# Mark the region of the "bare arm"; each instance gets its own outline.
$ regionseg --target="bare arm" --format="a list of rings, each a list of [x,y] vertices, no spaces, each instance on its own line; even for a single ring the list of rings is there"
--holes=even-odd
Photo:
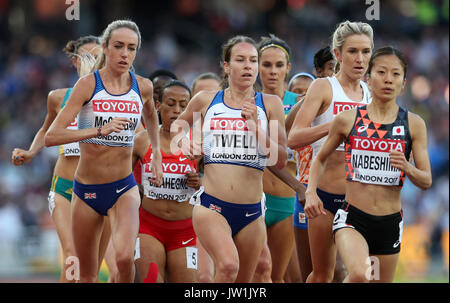
[[[393,167],[395,167],[405,172],[406,176],[410,179],[412,183],[423,190],[428,189],[432,183],[432,179],[430,163],[427,148],[427,135],[425,122],[417,115],[409,113],[409,121],[412,143],[412,152],[414,155],[414,160],[415,166],[406,160],[403,153],[396,151],[390,151],[390,161]]]
[[[270,166],[268,167],[267,167],[273,174],[287,185],[290,187],[300,195],[303,196],[306,189],[306,187],[302,184],[285,168],[281,169],[281,170],[274,167],[275,166]]]
[[[158,117],[153,98],[153,85],[151,81],[145,78],[139,77],[139,84],[144,105],[143,110],[143,116],[146,127],[147,132],[150,142],[152,146],[152,160],[151,164],[152,168],[152,182],[157,185],[160,185],[162,182],[163,171],[162,170],[162,157],[160,149],[160,143],[159,130]]]
[[[288,145],[291,149],[295,149],[309,145],[327,135],[331,123],[327,123],[312,127],[311,126],[312,121],[317,117],[321,108],[326,106],[331,101],[332,95],[331,87],[327,79],[316,79],[311,85],[306,94],[303,104],[296,115],[288,136]]]
[[[316,193],[318,181],[325,168],[326,160],[333,152],[344,140],[350,131],[352,126],[351,124],[354,119],[356,110],[351,110],[340,113],[332,122],[328,136],[317,155],[312,162],[310,169],[307,189],[305,193],[306,200],[305,207],[305,213],[308,218],[313,218],[321,214],[325,214],[322,201],[319,198]]]
[[[26,151],[22,149],[18,148],[14,148],[12,155],[12,161],[14,165],[21,165],[29,162],[42,150],[45,145],[44,138],[45,138],[45,134],[56,117],[63,98],[67,90],[68,89],[60,89],[56,90],[52,90],[49,94],[47,100],[47,114],[43,124],[36,134],[28,150]]]

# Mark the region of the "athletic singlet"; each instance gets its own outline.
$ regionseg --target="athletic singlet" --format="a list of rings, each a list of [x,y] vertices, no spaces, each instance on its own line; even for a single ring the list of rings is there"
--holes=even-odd
[[[216,95],[206,111],[203,126],[203,143],[204,161],[205,165],[210,164],[227,164],[244,166],[258,169],[264,171],[266,162],[266,156],[261,152],[256,139],[256,135],[248,130],[246,121],[241,115],[241,109],[235,109],[228,106],[224,103],[224,91],[220,90]],[[257,107],[258,123],[267,134],[268,128],[268,121],[261,92],[255,94],[255,103]]]
[[[142,183],[145,196],[151,199],[162,199],[173,200],[179,202],[186,202],[196,190],[193,188],[187,186],[187,178],[186,174],[193,171],[198,171],[196,160],[189,160],[180,152],[176,154],[167,154],[161,151],[162,159],[163,177],[161,186],[156,186],[150,181],[152,176],[151,167],[152,148],[150,146],[142,161]]]
[[[71,142],[73,143],[69,143],[61,145],[60,146],[59,154],[64,154],[64,156],[80,156],[79,142]],[[61,105],[61,110],[65,105],[72,91],[72,88],[68,88],[66,92]],[[78,116],[76,116],[74,120],[67,128],[67,129],[72,130],[77,130],[78,128]]]
[[[292,108],[297,102],[297,94],[286,90],[282,101],[283,103],[285,118],[286,119],[289,113]],[[288,162],[295,163],[296,163],[296,159],[294,150],[293,150],[288,147],[287,149],[288,155],[288,159],[287,157]]]
[[[124,130],[118,133],[114,132],[100,138],[93,138],[82,140],[79,142],[111,146],[129,147],[133,146],[136,129],[140,122],[143,105],[137,81],[134,74],[130,71],[132,82],[131,88],[127,93],[119,95],[115,95],[108,93],[103,84],[98,69],[94,73],[96,84],[92,97],[83,106],[78,116],[79,118],[78,129],[99,128],[106,124],[116,117],[124,117],[133,121],[133,124],[128,123]]]
[[[367,106],[363,106],[357,109],[355,122],[350,132],[345,141],[345,147],[346,151],[345,160],[345,164],[346,180],[349,181],[390,186],[403,186],[405,178],[405,172],[391,166],[389,156],[390,150],[396,150],[404,153],[407,160],[409,160],[412,142],[408,122],[408,111],[400,107],[398,113],[396,120],[390,124],[381,124],[371,121],[367,113]]]
[[[313,150],[310,144],[306,146],[301,148],[296,149],[297,173],[297,178],[300,182],[304,184],[308,184],[309,174],[313,153]]]
[[[334,76],[332,77],[327,77],[327,78],[331,85],[332,89],[332,99],[330,104],[326,111],[314,119],[312,123],[311,122],[311,127],[321,125],[332,121],[336,115],[343,111],[351,109],[371,102],[371,97],[370,92],[365,82],[360,80],[360,84],[363,90],[363,97],[361,101],[357,102],[350,99],[345,93],[342,87],[337,78]],[[326,135],[320,139],[312,143],[311,145],[313,149],[313,156],[315,157],[320,149],[320,148],[325,141],[327,137]],[[336,150],[340,151],[344,151],[344,144],[341,144]]]

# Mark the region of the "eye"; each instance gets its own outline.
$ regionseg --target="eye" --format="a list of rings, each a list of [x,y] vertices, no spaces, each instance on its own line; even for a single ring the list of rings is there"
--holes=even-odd
[[[381,70],[380,69],[377,73],[381,75],[383,75],[385,72]]]
[[[280,62],[281,63],[277,63],[277,67],[280,68],[284,67],[284,63]]]
[[[135,51],[135,49],[136,48],[132,47],[127,48],[131,51]]]
[[[269,62],[265,62],[261,65],[264,67],[270,67],[271,64]]]
[[[117,49],[119,49],[123,46],[119,45],[116,45],[114,47]]]

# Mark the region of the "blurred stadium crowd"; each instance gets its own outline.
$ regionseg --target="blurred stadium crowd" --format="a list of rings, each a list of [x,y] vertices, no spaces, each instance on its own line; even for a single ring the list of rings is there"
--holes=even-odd
[[[29,164],[22,167],[11,166],[10,156],[14,147],[28,148],[36,132],[42,124],[46,113],[47,93],[53,89],[73,86],[77,78],[76,72],[62,50],[67,41],[88,34],[99,35],[110,21],[120,18],[132,18],[140,27],[143,43],[135,62],[135,71],[145,77],[157,68],[170,69],[190,86],[197,75],[209,71],[220,73],[220,45],[234,34],[241,33],[256,39],[273,33],[288,42],[293,53],[292,75],[300,71],[312,72],[314,51],[330,43],[330,37],[337,23],[344,20],[368,22],[374,28],[375,48],[390,44],[405,52],[409,64],[406,90],[398,102],[425,119],[428,131],[428,144],[433,176],[433,186],[425,193],[408,182],[402,192],[406,227],[416,227],[423,240],[415,245],[424,252],[422,257],[411,254],[408,259],[422,258],[426,264],[424,271],[430,270],[430,264],[439,263],[438,270],[448,271],[448,219],[449,181],[448,159],[449,127],[449,37],[448,33],[449,1],[403,0],[381,0],[380,20],[366,20],[367,4],[362,0],[317,1],[305,0],[232,0],[110,1],[80,0],[80,20],[69,21],[64,17],[67,6],[63,0],[0,0],[0,197],[0,259],[4,259],[5,247],[12,247],[12,255],[28,256],[36,254],[43,231],[54,229],[47,207],[47,198],[53,168],[57,155],[57,148],[46,148]],[[3,267],[0,261],[0,276],[7,274]],[[399,270],[407,271],[406,265]]]

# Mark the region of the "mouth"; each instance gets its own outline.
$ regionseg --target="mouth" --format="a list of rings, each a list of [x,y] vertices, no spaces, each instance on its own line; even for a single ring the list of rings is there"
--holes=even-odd
[[[250,73],[245,73],[241,76],[244,78],[248,78],[248,79],[252,78],[252,74]]]
[[[128,63],[125,61],[120,61],[118,64],[123,67],[128,67]]]
[[[393,89],[389,88],[382,88],[382,91],[387,94],[391,94],[393,91]]]
[[[364,70],[364,68],[362,67],[354,67],[354,71],[355,70],[359,72],[363,72]]]

